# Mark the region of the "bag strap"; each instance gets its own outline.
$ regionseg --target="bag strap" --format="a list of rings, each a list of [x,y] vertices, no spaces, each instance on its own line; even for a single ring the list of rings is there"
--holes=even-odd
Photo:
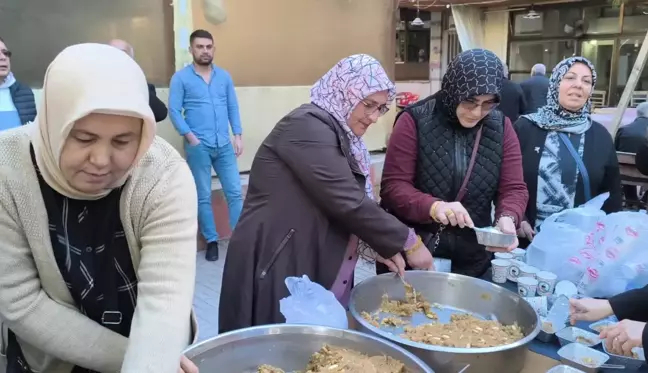
[[[589,175],[587,170],[581,157],[566,134],[561,132],[559,136],[567,148],[570,153],[572,157],[575,161],[579,170],[583,181],[585,201],[586,202],[592,199],[591,192]]]
[[[483,125],[478,129],[478,131],[476,135],[474,144],[472,152],[467,171],[461,186],[457,195],[454,201],[460,202],[465,195],[467,191],[467,185],[473,170],[477,155],[478,149],[482,135]]]

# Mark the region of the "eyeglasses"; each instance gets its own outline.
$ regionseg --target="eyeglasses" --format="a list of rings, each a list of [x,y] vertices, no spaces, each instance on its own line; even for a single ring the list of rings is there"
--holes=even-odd
[[[0,49],[0,53],[7,57],[7,58],[11,58],[12,54],[12,52],[11,51],[6,49],[2,49],[1,51]]]
[[[489,101],[480,103],[475,102],[473,101],[468,100],[461,102],[461,104],[466,109],[471,111],[479,107],[483,110],[487,111],[491,111],[496,108],[499,104],[498,102]]]
[[[360,101],[365,108],[365,112],[367,116],[373,115],[376,111],[378,111],[380,116],[384,115],[389,111],[389,107],[385,104],[380,104],[380,105],[374,102],[367,102],[366,100],[362,100]]]

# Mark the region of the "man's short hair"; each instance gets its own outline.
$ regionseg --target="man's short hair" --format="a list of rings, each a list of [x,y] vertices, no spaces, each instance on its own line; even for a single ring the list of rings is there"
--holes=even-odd
[[[546,67],[544,64],[538,63],[533,66],[531,70],[531,75],[534,76],[545,76],[546,74]]]
[[[641,102],[637,107],[637,117],[639,117],[648,118],[648,102]]]
[[[192,44],[195,39],[198,38],[204,38],[213,41],[213,37],[211,33],[203,29],[198,29],[194,31],[193,31],[190,36],[190,44]]]

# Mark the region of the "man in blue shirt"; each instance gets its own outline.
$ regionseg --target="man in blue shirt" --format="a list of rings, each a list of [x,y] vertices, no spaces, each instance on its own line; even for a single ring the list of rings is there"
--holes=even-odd
[[[211,172],[212,166],[220,180],[228,206],[230,226],[233,230],[241,213],[243,202],[237,159],[243,152],[242,133],[238,103],[232,79],[229,73],[213,64],[214,43],[212,35],[206,30],[196,30],[190,36],[190,52],[193,57],[193,63],[175,73],[170,81],[169,106],[169,113],[171,121],[180,135],[184,137],[184,147],[188,164],[195,179],[198,197],[198,214],[200,230],[207,243],[206,260],[215,261],[219,258],[218,238],[211,203]],[[230,124],[234,138],[230,141]]]

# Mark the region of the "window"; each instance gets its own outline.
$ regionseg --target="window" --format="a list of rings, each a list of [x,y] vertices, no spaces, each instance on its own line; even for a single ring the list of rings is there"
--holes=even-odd
[[[648,4],[635,4],[633,5],[627,4],[624,9],[625,9],[624,13],[623,30],[624,33],[639,32],[646,32],[648,29]]]
[[[173,9],[167,0],[141,0],[137,1],[125,0],[99,1],[77,0],[54,0],[40,1],[36,7],[32,1],[18,0],[3,0],[0,4],[0,35],[12,51],[12,70],[20,81],[34,87],[41,87],[46,68],[60,51],[70,45],[87,42],[106,42],[113,38],[124,39],[133,45],[137,62],[142,66],[149,82],[160,86],[167,86],[174,69]]]
[[[509,70],[513,73],[530,73],[532,66],[538,63],[542,63],[546,65],[548,71],[550,71],[562,60],[575,54],[575,43],[571,40],[558,40],[554,41],[519,41],[510,43],[509,52],[510,59]]]
[[[571,37],[574,35],[576,23],[582,18],[582,11],[578,8],[565,8],[561,9],[549,9],[536,11],[540,18],[527,18],[528,11],[519,12],[514,14],[514,19],[513,36],[533,36],[556,37]]]

